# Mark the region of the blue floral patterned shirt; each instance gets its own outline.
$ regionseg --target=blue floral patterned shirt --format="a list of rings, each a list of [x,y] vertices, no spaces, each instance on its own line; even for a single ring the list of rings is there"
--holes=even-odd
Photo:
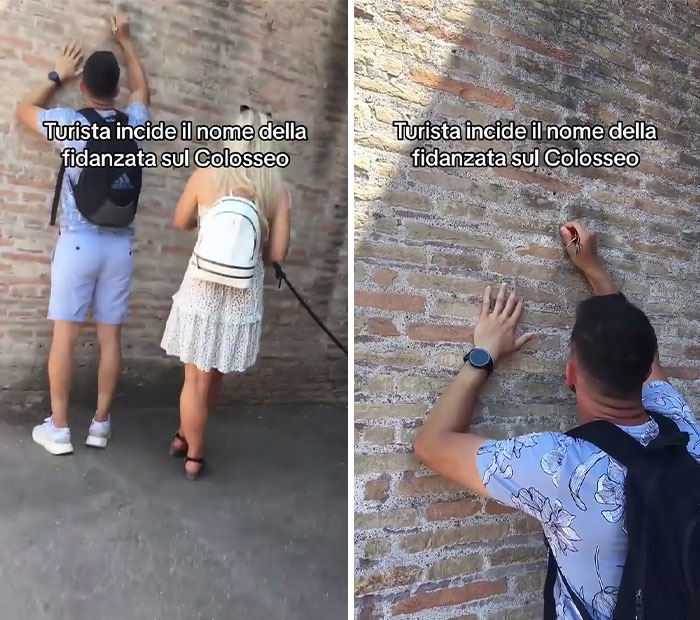
[[[542,432],[507,439],[486,441],[478,452],[477,462],[483,482],[491,497],[504,504],[521,510],[539,521],[560,568],[572,588],[580,596],[594,620],[610,620],[614,609],[627,549],[627,536],[623,529],[625,504],[624,487],[626,468],[590,443],[556,432]],[[646,409],[668,416],[690,436],[688,450],[700,463],[700,428],[685,400],[669,383],[657,381],[644,386],[643,403]],[[565,587],[557,580],[554,591],[558,620],[582,620]],[[652,419],[639,426],[619,426],[645,446],[658,435],[658,426]]]

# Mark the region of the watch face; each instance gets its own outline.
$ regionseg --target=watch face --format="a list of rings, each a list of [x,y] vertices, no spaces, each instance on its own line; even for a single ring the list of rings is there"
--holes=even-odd
[[[483,367],[487,366],[490,360],[490,354],[483,349],[476,348],[471,350],[469,354],[469,360],[471,364],[477,367]]]

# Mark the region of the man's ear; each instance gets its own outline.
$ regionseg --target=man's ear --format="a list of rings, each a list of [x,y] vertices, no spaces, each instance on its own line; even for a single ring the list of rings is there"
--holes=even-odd
[[[121,87],[117,86],[113,97],[115,99],[117,98],[120,92],[120,88]]]
[[[86,88],[82,79],[80,79],[79,84],[79,88],[82,94],[85,95],[86,95]]]

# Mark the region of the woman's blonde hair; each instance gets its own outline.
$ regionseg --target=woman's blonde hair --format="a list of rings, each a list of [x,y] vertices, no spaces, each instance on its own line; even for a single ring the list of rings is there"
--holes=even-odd
[[[252,193],[260,214],[262,228],[266,237],[269,227],[269,222],[274,216],[282,188],[282,181],[280,169],[276,167],[264,167],[260,168],[248,167],[214,168],[213,179],[213,185],[215,192],[221,196],[230,194],[234,189],[243,187]],[[275,141],[264,141],[259,138],[259,129],[271,120],[271,116],[265,113],[244,106],[233,124],[242,126],[249,125],[255,128],[255,139],[248,141],[227,141],[223,146],[231,151],[242,153],[271,152],[277,152],[279,144]]]

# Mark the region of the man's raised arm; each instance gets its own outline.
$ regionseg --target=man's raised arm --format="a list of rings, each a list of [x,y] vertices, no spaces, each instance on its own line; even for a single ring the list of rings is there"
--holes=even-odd
[[[130,33],[129,23],[127,17],[123,15],[114,15],[110,17],[110,23],[113,35],[123,52],[126,72],[131,92],[129,103],[142,103],[147,106],[150,104],[150,91],[145,72],[136,52]]]
[[[469,432],[479,395],[484,387],[491,370],[507,357],[521,349],[524,345],[535,337],[535,333],[526,333],[516,338],[516,331],[523,312],[523,303],[512,291],[509,295],[503,283],[497,293],[493,310],[491,308],[491,287],[487,287],[484,294],[481,311],[474,333],[474,345],[481,354],[490,357],[491,366],[476,367],[470,363],[466,363],[431,410],[417,434],[414,448],[416,458],[435,472],[466,487],[479,495],[488,496],[478,465],[477,455],[486,438]]]
[[[598,253],[596,234],[577,221],[567,223],[561,227],[560,234],[568,255],[574,265],[581,270],[591,286],[595,295],[605,295],[616,294],[621,292],[606,269]],[[668,381],[668,377],[661,365],[657,350],[647,383],[654,381]]]
[[[81,47],[77,43],[73,42],[64,46],[61,54],[55,64],[55,70],[50,74],[26,96],[19,103],[16,110],[17,119],[29,129],[43,136],[43,132],[39,126],[39,115],[46,107],[52,96],[63,83],[76,77],[79,73],[79,68],[83,58]]]

